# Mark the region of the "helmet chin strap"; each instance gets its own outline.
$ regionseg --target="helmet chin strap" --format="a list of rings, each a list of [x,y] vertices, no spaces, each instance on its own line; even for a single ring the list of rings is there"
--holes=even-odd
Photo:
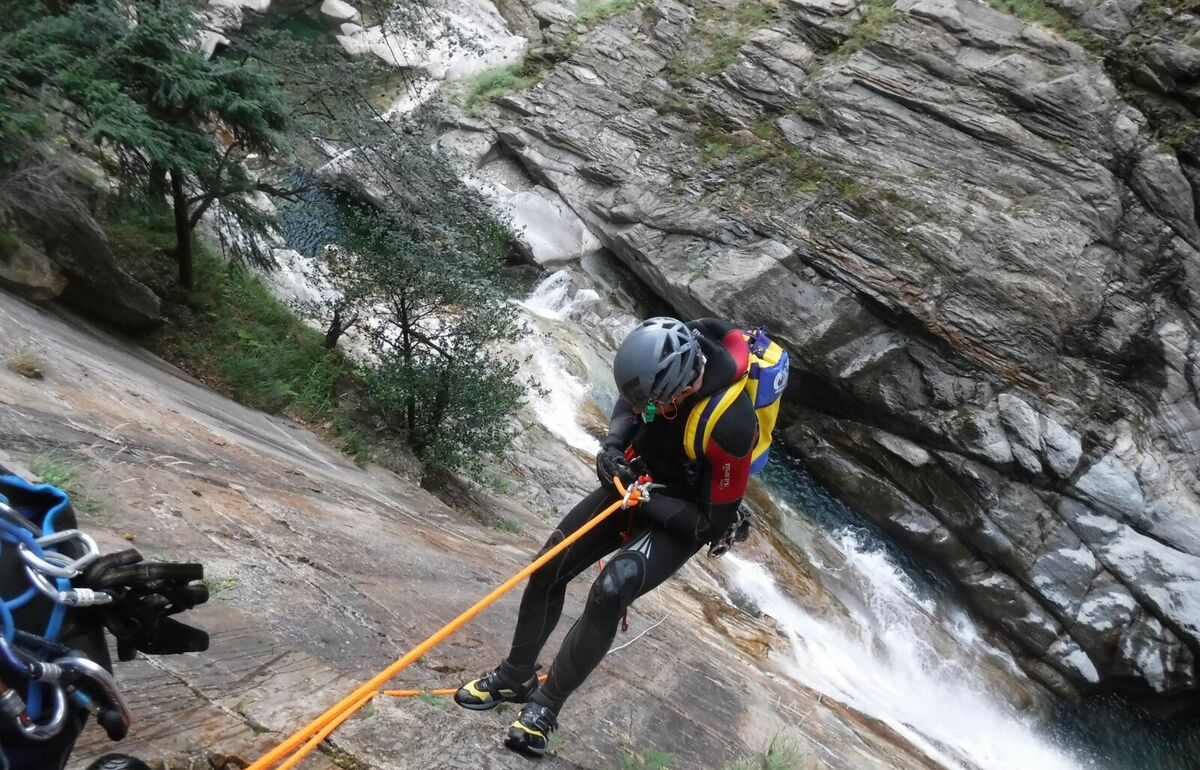
[[[706,360],[701,356],[698,373],[696,379],[668,402],[661,404],[652,400],[647,402],[642,412],[644,422],[649,423],[653,422],[657,416],[661,415],[664,419],[673,420],[678,416],[680,403],[693,394],[699,391],[702,384]]]

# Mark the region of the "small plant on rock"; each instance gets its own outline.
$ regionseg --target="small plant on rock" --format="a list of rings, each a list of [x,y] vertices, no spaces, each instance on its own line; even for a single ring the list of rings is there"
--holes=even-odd
[[[44,370],[40,358],[30,351],[21,351],[9,358],[6,365],[9,369],[22,376],[31,379],[43,379],[44,375]]]

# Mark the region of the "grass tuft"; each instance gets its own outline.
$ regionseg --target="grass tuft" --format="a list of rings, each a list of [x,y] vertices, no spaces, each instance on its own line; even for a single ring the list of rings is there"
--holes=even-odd
[[[771,0],[744,0],[731,9],[712,4],[701,9],[693,29],[693,41],[688,47],[674,55],[667,64],[667,72],[678,79],[689,79],[701,76],[718,74],[736,61],[738,52],[754,31],[768,26],[776,19],[778,12],[777,4]]]
[[[95,516],[103,513],[104,507],[99,498],[92,493],[84,482],[80,480],[78,470],[79,466],[66,457],[55,452],[39,452],[29,462],[29,470],[44,483],[59,488],[67,494],[75,511]]]
[[[415,696],[415,699],[429,706],[438,710],[446,710],[451,700],[445,696],[436,695],[429,693],[423,693]]]
[[[44,378],[44,371],[43,364],[40,358],[30,351],[21,351],[10,357],[6,363],[8,369],[26,378],[39,380]]]
[[[819,766],[810,756],[785,741],[775,738],[765,752],[742,760],[724,770],[811,770]]]
[[[1043,0],[986,0],[995,9],[1050,30],[1096,54],[1102,54],[1108,45],[1098,36],[1077,26],[1066,16]]]
[[[461,101],[464,111],[472,115],[477,114],[484,105],[497,100],[509,94],[527,90],[534,87],[540,83],[545,74],[545,70],[528,66],[523,62],[517,62],[480,73],[462,82]]]
[[[640,0],[584,0],[577,6],[575,22],[589,28],[608,19],[631,11],[638,7]]]
[[[639,751],[626,748],[620,760],[619,770],[671,770],[671,765],[675,758],[670,753],[654,749]]]

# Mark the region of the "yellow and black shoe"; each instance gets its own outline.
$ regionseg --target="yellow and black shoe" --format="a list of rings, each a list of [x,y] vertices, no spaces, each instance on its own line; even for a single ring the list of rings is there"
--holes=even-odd
[[[537,689],[539,684],[536,674],[526,682],[514,686],[497,670],[463,685],[454,695],[455,702],[462,707],[473,710],[488,710],[504,702],[525,703]]]
[[[528,703],[522,709],[517,719],[509,728],[504,742],[507,747],[515,751],[536,756],[542,756],[547,752],[549,734],[557,728],[556,714],[551,708],[537,703]]]

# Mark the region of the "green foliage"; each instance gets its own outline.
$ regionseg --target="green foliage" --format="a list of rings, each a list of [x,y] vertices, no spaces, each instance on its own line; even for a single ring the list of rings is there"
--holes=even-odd
[[[468,114],[476,115],[483,106],[506,95],[530,89],[540,83],[545,74],[544,70],[527,67],[525,63],[519,62],[486,71],[465,80],[461,87],[461,104]]]
[[[1090,50],[1094,53],[1101,54],[1107,46],[1103,39],[1088,31],[1075,26],[1069,18],[1043,0],[986,0],[992,7],[998,10],[1055,32],[1061,36]]]
[[[630,749],[625,749],[620,761],[619,770],[671,770],[671,764],[674,760],[673,754],[655,749],[650,749],[643,751],[637,751]]]
[[[14,235],[4,230],[0,230],[0,259],[7,259],[16,253],[20,247],[20,240]]]
[[[369,454],[353,425],[347,393],[354,389],[353,366],[340,351],[325,349],[322,335],[305,326],[287,307],[274,297],[257,276],[246,270],[232,269],[216,256],[201,248],[196,255],[200,289],[167,306],[171,321],[145,339],[152,349],[228,396],[251,407],[282,414],[332,433],[347,453],[361,460]]]
[[[77,512],[93,515],[102,514],[104,507],[99,498],[90,491],[87,484],[79,477],[79,465],[61,454],[51,451],[37,453],[29,462],[30,471],[44,483],[58,488],[67,493],[73,507]]]
[[[575,23],[580,24],[590,28],[610,18],[630,12],[640,5],[641,0],[584,0],[577,6]]]
[[[700,10],[692,30],[694,41],[700,45],[690,45],[673,56],[668,63],[667,70],[672,76],[682,79],[689,79],[705,75],[714,75],[723,71],[736,60],[738,52],[753,31],[769,26],[776,19],[778,12],[777,3],[772,0],[743,0],[730,9],[714,3],[706,5]]]
[[[43,452],[34,456],[30,461],[30,471],[44,483],[66,490],[75,478],[76,466],[57,454],[50,452]]]
[[[850,55],[868,43],[878,38],[886,25],[897,19],[899,15],[893,8],[894,0],[867,0],[867,2],[859,5],[859,9],[862,14],[852,28],[850,37],[839,46],[838,53],[845,55]]]
[[[729,767],[725,770],[808,770],[817,766],[807,755],[784,741],[777,738],[771,742],[766,752],[744,759]]]
[[[444,711],[449,707],[450,699],[445,696],[436,695],[429,693],[422,693],[414,697],[416,700],[430,707]]]
[[[9,369],[22,376],[31,379],[43,379],[44,371],[41,359],[30,351],[19,351],[8,358],[6,364]]]
[[[696,137],[700,144],[702,161],[708,163],[725,157],[731,153],[736,146],[728,133],[721,129],[713,126],[702,126]]]
[[[341,292],[335,302],[344,314],[372,320],[360,327],[370,347],[369,360],[359,367],[369,410],[405,441],[426,464],[437,468],[479,470],[482,455],[504,451],[514,435],[508,419],[525,391],[516,379],[517,362],[498,353],[496,346],[516,338],[516,311],[507,300],[501,270],[510,236],[504,225],[492,217],[482,201],[443,180],[435,209],[410,217],[405,212],[365,210],[348,218],[344,243],[323,255],[329,281]]]
[[[240,581],[236,577],[222,578],[211,578],[205,578],[204,582],[209,594],[210,598],[216,598],[222,593],[236,587]]]
[[[203,23],[187,0],[168,0],[132,5],[116,0],[70,3],[58,14],[40,5],[25,16],[23,25],[6,28],[0,46],[0,115],[6,156],[2,159],[12,164],[36,142],[50,138],[52,117],[106,153],[110,170],[128,190],[144,191],[156,199],[165,193],[168,172],[174,184],[173,204],[182,216],[176,232],[176,254],[182,267],[190,265],[190,235],[202,215],[209,210],[250,233],[262,233],[269,222],[248,200],[265,187],[251,178],[242,162],[251,155],[269,159],[279,146],[287,114],[272,82],[246,60],[208,59],[196,45]],[[232,254],[268,264],[256,237],[228,241]]]

